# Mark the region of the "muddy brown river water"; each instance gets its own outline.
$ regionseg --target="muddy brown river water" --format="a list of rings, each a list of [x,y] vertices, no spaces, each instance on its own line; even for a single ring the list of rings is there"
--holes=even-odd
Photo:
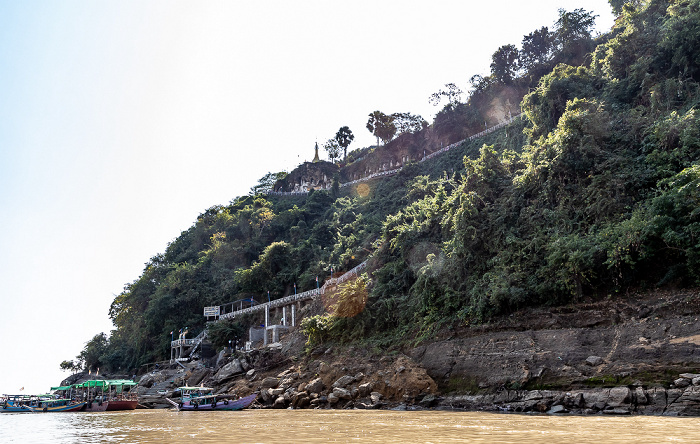
[[[165,410],[139,410],[130,412],[27,414],[0,414],[0,443],[135,443],[324,443],[328,442],[407,443],[597,443],[700,443],[700,418],[679,418],[644,416],[621,417],[599,416],[550,416],[433,411],[255,410],[235,412],[176,412]]]

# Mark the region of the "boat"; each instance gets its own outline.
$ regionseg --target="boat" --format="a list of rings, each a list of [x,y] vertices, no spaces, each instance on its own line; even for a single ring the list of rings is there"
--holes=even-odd
[[[86,402],[77,402],[67,398],[39,398],[35,406],[31,407],[34,412],[42,412],[46,413],[55,412],[61,412],[80,411],[85,406]]]
[[[36,396],[26,395],[3,395],[4,402],[3,400],[1,407],[0,412],[5,413],[33,413],[32,404],[36,404],[37,398]]]
[[[186,386],[177,388],[181,394],[180,402],[176,402],[171,399],[166,397],[165,399],[179,411],[233,411],[245,409],[251,405],[257,398],[257,392],[248,396],[236,399],[229,395],[216,395],[213,393],[214,389],[206,387],[190,387]]]
[[[52,390],[60,393],[65,397],[85,401],[82,411],[89,412],[96,412],[126,410],[134,410],[138,404],[137,394],[128,390],[137,384],[130,380],[90,380],[82,383],[59,387],[52,387]]]

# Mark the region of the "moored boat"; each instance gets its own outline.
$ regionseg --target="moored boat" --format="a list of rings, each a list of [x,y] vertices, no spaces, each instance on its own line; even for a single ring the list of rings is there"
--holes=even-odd
[[[86,402],[76,402],[66,398],[39,398],[35,407],[31,407],[34,412],[42,412],[46,413],[55,412],[68,412],[81,410],[84,406]]]
[[[38,398],[36,396],[24,395],[3,395],[4,400],[0,406],[0,413],[29,413],[33,412],[32,405],[36,403]]]
[[[177,389],[181,392],[180,402],[176,402],[168,398],[164,398],[180,411],[230,411],[241,410],[250,406],[257,399],[257,394],[253,394],[248,396],[236,399],[228,395],[214,395],[214,388],[198,387],[181,387]]]
[[[82,411],[89,412],[98,412],[124,410],[134,410],[138,404],[138,400],[137,395],[128,390],[137,384],[130,380],[90,380],[82,383],[60,387],[52,387],[52,390],[62,393],[64,397],[70,397],[80,400],[85,401]]]

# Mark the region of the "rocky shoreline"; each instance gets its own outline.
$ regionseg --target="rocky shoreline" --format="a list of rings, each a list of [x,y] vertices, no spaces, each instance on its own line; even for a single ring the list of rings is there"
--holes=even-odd
[[[138,389],[143,406],[154,408],[169,406],[164,398],[173,396],[178,386],[203,384],[215,388],[217,393],[243,396],[258,392],[257,408],[416,409],[449,409],[560,414],[586,414],[700,416],[700,334],[700,298],[696,290],[681,293],[637,295],[575,306],[530,310],[460,331],[447,331],[430,342],[413,347],[370,352],[361,347],[320,347],[305,351],[305,336],[293,329],[281,342],[251,352],[221,353],[210,359],[163,369],[141,376]]]

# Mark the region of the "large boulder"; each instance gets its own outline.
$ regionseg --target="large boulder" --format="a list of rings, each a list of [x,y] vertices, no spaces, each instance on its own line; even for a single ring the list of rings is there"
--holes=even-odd
[[[214,378],[216,383],[220,383],[229,379],[236,375],[240,374],[244,372],[244,370],[239,359],[233,359],[233,360],[219,369]]]
[[[348,375],[346,375],[341,377],[332,384],[333,389],[334,388],[338,388],[336,387],[344,388],[351,384],[355,381],[355,377]]]
[[[310,393],[318,393],[322,392],[325,387],[323,382],[320,378],[316,378],[308,383],[305,388],[306,391]]]
[[[348,390],[344,388],[339,387],[335,387],[337,388],[334,388],[332,393],[340,399],[343,399],[348,400],[352,399],[352,393]]]
[[[263,388],[276,388],[279,384],[280,380],[279,378],[271,377],[267,377],[265,378],[264,378],[261,384],[262,389]]]

